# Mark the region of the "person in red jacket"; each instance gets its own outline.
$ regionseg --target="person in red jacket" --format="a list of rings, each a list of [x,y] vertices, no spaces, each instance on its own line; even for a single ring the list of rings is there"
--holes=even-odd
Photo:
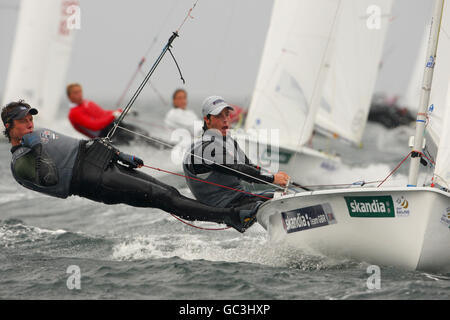
[[[68,84],[66,92],[69,100],[77,106],[70,108],[68,116],[71,123],[76,130],[90,138],[106,137],[111,128],[114,126],[114,122],[120,115],[123,109],[109,110],[105,110],[95,103],[95,102],[83,99],[82,87],[79,83]],[[137,136],[127,131],[118,128],[113,138],[114,142],[117,144],[129,144],[131,140],[136,140]],[[142,133],[142,129],[136,127],[127,123],[121,122],[120,126],[132,131]]]

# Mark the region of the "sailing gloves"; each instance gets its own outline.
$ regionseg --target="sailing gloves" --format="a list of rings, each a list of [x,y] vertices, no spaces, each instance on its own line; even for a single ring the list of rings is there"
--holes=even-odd
[[[118,155],[118,160],[132,168],[135,168],[142,167],[144,164],[143,160],[135,156],[126,154],[122,152],[119,152]]]
[[[92,140],[104,145],[107,149],[112,150],[114,155],[112,159],[115,161],[119,161],[133,169],[142,167],[144,164],[143,160],[135,156],[124,153],[115,148],[110,142],[107,138],[100,138],[102,139],[98,139]]]

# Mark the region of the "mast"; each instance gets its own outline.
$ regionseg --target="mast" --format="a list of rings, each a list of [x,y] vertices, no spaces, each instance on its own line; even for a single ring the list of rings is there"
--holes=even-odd
[[[426,122],[426,116],[429,104],[431,87],[433,76],[440,29],[443,10],[444,0],[436,0],[432,18],[427,53],[427,58],[422,83],[420,102],[417,115],[416,126],[416,130],[414,138],[414,145],[412,150],[410,166],[409,172],[408,187],[413,187],[417,186],[420,157],[423,147],[424,134]]]

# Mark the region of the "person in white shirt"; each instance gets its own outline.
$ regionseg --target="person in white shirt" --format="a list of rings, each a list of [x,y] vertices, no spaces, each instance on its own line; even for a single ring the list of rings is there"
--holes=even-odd
[[[169,127],[173,129],[181,128],[186,129],[194,136],[198,133],[194,129],[194,125],[195,121],[202,122],[197,115],[193,111],[186,109],[187,105],[187,94],[186,90],[182,89],[176,89],[172,96],[173,105],[173,109],[168,112],[165,117],[165,124]]]

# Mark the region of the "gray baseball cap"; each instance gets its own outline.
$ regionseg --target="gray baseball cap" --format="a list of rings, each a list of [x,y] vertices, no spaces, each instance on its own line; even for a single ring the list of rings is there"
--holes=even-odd
[[[203,101],[202,108],[202,114],[204,117],[210,114],[213,115],[218,115],[225,108],[230,108],[231,110],[235,110],[229,104],[225,102],[223,98],[220,96],[210,96]]]
[[[38,112],[38,110],[34,108],[22,105],[16,107],[8,112],[2,112],[2,120],[4,124],[4,125],[11,120],[21,119],[24,118],[27,114],[36,115]]]

